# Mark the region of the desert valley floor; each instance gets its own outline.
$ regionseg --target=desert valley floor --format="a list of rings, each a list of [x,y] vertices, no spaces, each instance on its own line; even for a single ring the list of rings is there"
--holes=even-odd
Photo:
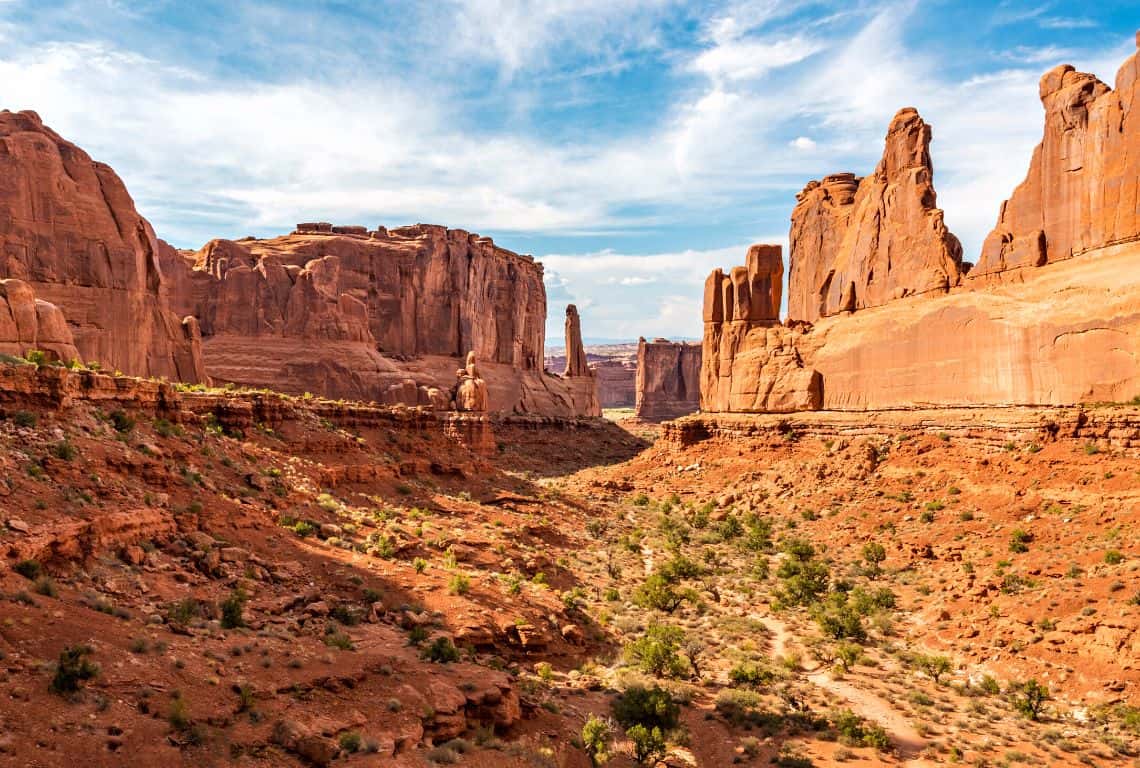
[[[1136,762],[1140,723],[1140,554],[1136,540],[1140,407],[1128,405],[761,416],[693,416],[660,426],[631,421],[487,417],[175,385],[56,367],[0,364],[2,548],[10,565],[0,581],[0,676],[4,696],[0,766],[110,765],[352,765],[589,766],[582,728],[593,713],[610,725],[609,765],[633,765],[632,725],[660,725],[667,765],[1122,765]]]

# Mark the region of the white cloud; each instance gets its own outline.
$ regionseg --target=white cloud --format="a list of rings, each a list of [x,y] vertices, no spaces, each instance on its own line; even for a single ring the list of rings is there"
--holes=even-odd
[[[798,36],[788,38],[769,40],[733,39],[724,41],[698,55],[691,64],[691,68],[715,81],[735,81],[759,78],[774,70],[802,61],[823,49],[822,43]]]
[[[799,136],[788,143],[792,148],[803,151],[808,151],[813,150],[817,147],[817,143],[809,137],[803,136]]]

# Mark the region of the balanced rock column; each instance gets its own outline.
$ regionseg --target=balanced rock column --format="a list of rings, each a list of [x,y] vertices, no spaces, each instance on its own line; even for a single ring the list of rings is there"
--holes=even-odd
[[[837,313],[882,305],[891,300],[917,294],[945,292],[962,281],[962,248],[957,238],[946,228],[941,210],[937,208],[929,146],[933,133],[914,108],[904,108],[895,115],[888,129],[883,156],[873,174],[860,179],[852,174],[835,174],[804,186],[793,212],[790,240],[789,319],[812,322]]]
[[[563,379],[569,385],[571,398],[575,401],[575,412],[592,417],[602,415],[598,392],[598,384],[594,372],[589,366],[582,338],[580,316],[575,305],[569,304],[566,309],[565,330],[566,364]]]

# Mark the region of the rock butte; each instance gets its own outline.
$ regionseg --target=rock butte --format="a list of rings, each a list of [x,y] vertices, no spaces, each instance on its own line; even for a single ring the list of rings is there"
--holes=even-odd
[[[673,342],[663,338],[656,339],[650,342],[641,337],[639,341],[636,375],[635,415],[640,419],[648,421],[662,421],[676,418],[697,411],[700,405],[701,345],[682,342]]]
[[[830,176],[805,188],[792,215],[788,323],[778,324],[775,304],[756,301],[757,286],[779,278],[777,246],[753,246],[746,267],[713,271],[705,285],[702,409],[708,411],[864,410],[959,405],[1049,405],[1128,400],[1140,392],[1140,211],[1137,193],[1140,170],[1140,115],[1135,114],[1138,63],[1135,52],[1118,71],[1115,89],[1065,65],[1043,76],[1040,92],[1045,109],[1045,135],[1033,154],[1028,176],[1003,207],[975,267],[963,263],[956,238],[947,231],[935,201],[929,152],[930,130],[913,109],[901,110],[889,126],[883,158],[873,176],[860,180],[850,174]]]
[[[0,319],[0,350],[18,353],[35,346],[56,357],[79,358],[130,374],[191,382],[213,381],[393,404],[440,406],[440,395],[453,385],[456,362],[474,350],[487,385],[489,410],[559,416],[590,415],[598,411],[591,378],[572,384],[541,371],[546,305],[541,264],[467,232],[427,224],[389,230],[315,223],[299,225],[293,234],[271,239],[213,240],[195,254],[181,253],[157,238],[115,173],[46,127],[34,112],[4,112],[0,116],[0,274],[13,281],[3,290],[8,319]],[[29,306],[38,318],[30,326]]]

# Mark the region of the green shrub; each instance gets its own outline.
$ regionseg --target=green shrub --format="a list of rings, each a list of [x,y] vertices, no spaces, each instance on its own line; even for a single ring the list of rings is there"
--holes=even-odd
[[[246,599],[246,595],[239,589],[233,591],[230,595],[221,605],[221,625],[223,629],[232,629],[244,627],[243,610]]]
[[[1046,702],[1051,699],[1049,688],[1032,678],[1024,684],[1014,688],[1013,701],[1015,709],[1026,717],[1034,721],[1038,720]]]
[[[640,765],[652,765],[663,759],[666,753],[666,743],[662,730],[657,727],[649,728],[639,724],[628,728],[626,732],[634,746],[634,759]]]
[[[1124,558],[1123,554],[1116,550],[1107,550],[1104,555],[1104,563],[1111,565],[1116,565],[1122,562]]]
[[[609,757],[608,751],[612,730],[608,722],[596,715],[591,714],[583,726],[581,736],[583,747],[593,766],[599,766],[607,761]]]
[[[643,671],[658,677],[679,677],[688,673],[688,665],[679,653],[682,644],[685,638],[683,630],[673,626],[654,624],[649,626],[643,636],[627,645],[624,652],[627,659],[636,664]]]
[[[1009,545],[1009,551],[1015,553],[1023,553],[1028,551],[1028,543],[1032,541],[1032,535],[1022,529],[1016,529],[1011,533]]]
[[[17,427],[30,428],[37,427],[38,419],[35,413],[28,411],[18,411],[13,414],[12,421]]]
[[[71,461],[76,457],[77,453],[76,449],[72,446],[68,440],[65,439],[52,445],[51,450],[51,454],[56,458],[65,461]]]
[[[434,663],[439,663],[444,664],[456,662],[460,661],[460,653],[450,638],[445,636],[441,636],[431,643],[422,653],[423,658]]]
[[[751,688],[758,688],[771,682],[774,678],[773,673],[754,661],[745,661],[734,666],[729,673],[729,678],[734,685],[743,686]]]
[[[40,563],[33,559],[27,559],[17,563],[14,567],[15,572],[29,580],[34,580],[40,577],[42,573],[42,567]]]
[[[116,410],[110,414],[109,418],[115,430],[123,435],[129,433],[135,428],[135,419],[123,410]]]
[[[635,589],[632,597],[635,604],[644,609],[659,610],[669,613],[673,613],[686,601],[696,601],[696,593],[690,589],[675,589],[672,581],[663,573],[656,571],[646,578],[644,582]]]
[[[655,727],[667,731],[677,726],[681,708],[674,700],[668,691],[658,686],[647,687],[640,685],[632,685],[612,701],[612,707],[615,718],[623,727],[628,728],[639,724],[650,728]]]
[[[449,591],[453,594],[462,596],[467,594],[470,589],[470,581],[468,577],[462,574],[456,573],[451,578],[449,582]]]
[[[356,731],[349,731],[340,736],[338,742],[341,749],[348,754],[353,754],[360,751],[363,744],[363,740],[360,733]]]
[[[915,667],[926,674],[936,684],[940,684],[941,678],[952,670],[952,662],[948,657],[939,655],[916,654],[913,658],[912,662]]]
[[[50,687],[51,691],[58,694],[76,693],[83,683],[97,676],[99,672],[99,666],[87,658],[92,652],[88,646],[68,646],[61,651]]]

